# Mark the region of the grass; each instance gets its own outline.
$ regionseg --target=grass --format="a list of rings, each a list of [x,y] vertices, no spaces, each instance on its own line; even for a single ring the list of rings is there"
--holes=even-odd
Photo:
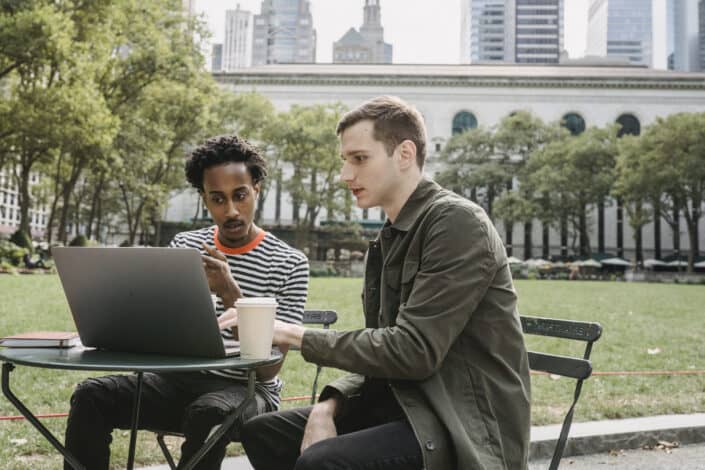
[[[604,282],[517,281],[521,314],[598,321],[604,326],[604,337],[596,344],[592,358],[595,371],[705,370],[705,347],[702,342],[705,332],[705,289],[701,286]],[[586,383],[576,411],[576,421],[676,413],[702,412],[705,408],[705,375],[684,376],[594,376]],[[51,275],[21,276],[0,275],[0,335],[35,329],[72,329],[73,325],[58,277]],[[66,412],[73,386],[90,374],[19,367],[12,373],[12,388],[34,413]],[[56,452],[29,423],[23,421],[0,421],[0,469],[61,469],[61,460]],[[339,314],[338,329],[359,328],[362,322],[359,304],[361,284],[359,279],[312,278],[308,308],[334,308]],[[533,423],[538,424],[556,423],[561,420],[572,397],[572,381],[535,375],[532,379]],[[284,397],[308,395],[316,366],[304,362],[298,353],[292,352],[287,359],[283,375],[285,383]],[[139,433],[137,463],[144,465],[164,462],[152,434]],[[128,437],[127,431],[115,431],[112,449],[114,468],[122,468],[126,460]],[[530,349],[561,353],[580,351],[544,338],[528,338]],[[42,420],[59,439],[63,440],[64,418]],[[19,414],[6,399],[0,397],[0,415]],[[325,368],[320,383],[324,384],[343,372]],[[239,445],[230,445],[229,454],[240,453]],[[305,405],[303,401],[286,403],[286,407]],[[659,349],[659,354],[649,354],[648,349]],[[176,450],[179,441],[171,441],[170,445]]]

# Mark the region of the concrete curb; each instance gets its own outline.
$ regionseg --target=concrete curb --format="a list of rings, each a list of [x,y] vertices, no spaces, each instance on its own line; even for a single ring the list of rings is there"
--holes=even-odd
[[[647,445],[655,445],[660,441],[677,442],[681,445],[685,445],[705,442],[705,413],[682,415],[666,415],[636,418],[573,423],[563,457],[597,454],[619,449],[639,449]],[[560,425],[532,426],[529,461],[548,459],[552,456],[556,441],[560,431]],[[253,470],[246,456],[226,458],[221,468],[225,470]],[[142,468],[144,470],[170,470],[167,465]]]
[[[705,442],[705,413],[684,415],[666,415],[637,418],[573,423],[563,457],[602,453],[617,449],[639,449],[645,446],[655,446],[659,441],[678,442],[683,445]],[[532,427],[531,435],[530,460],[546,459],[552,456],[556,441],[560,431],[560,425]]]

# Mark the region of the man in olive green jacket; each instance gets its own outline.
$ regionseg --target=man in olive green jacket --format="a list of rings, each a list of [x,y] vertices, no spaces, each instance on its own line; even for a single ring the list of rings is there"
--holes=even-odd
[[[503,244],[487,215],[479,206],[446,190],[423,176],[426,136],[420,113],[396,97],[379,97],[364,104],[344,116],[338,126],[343,164],[341,176],[362,208],[381,206],[388,218],[378,238],[371,242],[367,253],[363,297],[365,329],[341,332],[305,328],[280,322],[275,323],[274,344],[300,347],[306,361],[353,372],[325,387],[314,407],[263,415],[246,423],[242,442],[255,469],[425,468],[430,470],[523,469],[527,466],[530,420],[530,386],[528,360],[516,306],[516,298]],[[236,311],[228,312],[236,323]]]

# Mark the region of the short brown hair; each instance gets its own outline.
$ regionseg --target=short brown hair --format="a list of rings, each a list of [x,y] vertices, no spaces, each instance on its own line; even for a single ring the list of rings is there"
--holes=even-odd
[[[410,140],[416,145],[416,160],[419,168],[423,168],[426,152],[426,132],[423,117],[417,109],[397,97],[391,96],[380,96],[363,103],[356,108],[346,113],[338,123],[336,131],[337,135],[341,135],[346,129],[363,120],[369,120],[373,121],[374,138],[383,143],[388,154],[391,155],[396,147],[405,140]]]

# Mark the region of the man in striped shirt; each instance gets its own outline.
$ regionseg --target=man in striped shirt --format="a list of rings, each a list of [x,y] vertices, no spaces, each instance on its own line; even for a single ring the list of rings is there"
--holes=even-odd
[[[240,297],[274,297],[277,301],[277,319],[287,323],[301,324],[308,285],[308,261],[306,257],[254,223],[255,208],[262,182],[266,174],[266,163],[255,147],[235,136],[223,136],[211,139],[193,151],[186,165],[186,178],[199,192],[214,221],[214,226],[177,234],[169,246],[201,249],[204,267],[215,302],[218,317]],[[141,398],[140,428],[181,431],[186,437],[181,449],[181,461],[186,462],[200,448],[213,426],[217,425],[243,401],[246,395],[246,376],[240,370],[227,370],[176,374],[145,374]],[[72,397],[66,433],[66,448],[89,469],[107,469],[109,464],[111,433],[114,428],[129,429],[132,405],[136,384],[135,375],[116,375],[89,379],[78,385]],[[278,410],[282,384],[277,375],[282,363],[257,369],[256,402],[240,416],[243,421],[263,412]],[[239,440],[240,422],[231,434],[227,435],[208,452],[196,469],[219,469],[229,440]],[[219,321],[224,339],[233,339],[233,333],[227,322]],[[286,348],[280,348],[285,355]]]

